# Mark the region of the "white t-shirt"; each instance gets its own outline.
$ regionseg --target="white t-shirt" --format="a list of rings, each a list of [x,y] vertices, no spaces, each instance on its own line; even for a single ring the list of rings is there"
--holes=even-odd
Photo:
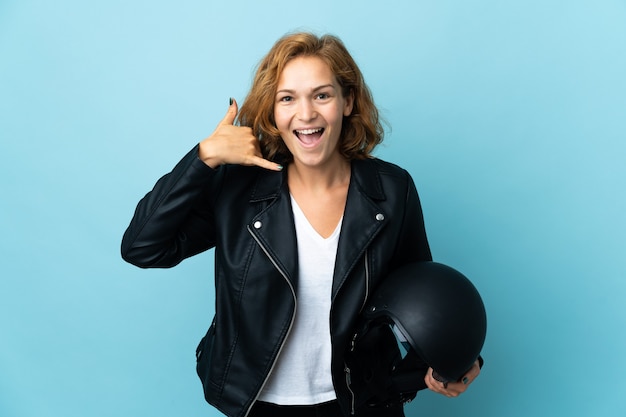
[[[292,202],[298,246],[299,274],[296,297],[296,312],[294,323],[273,370],[260,395],[258,400],[284,405],[308,405],[330,401],[336,398],[331,375],[331,362],[330,315],[332,284],[339,234],[342,221],[340,221],[332,235],[325,239],[312,227],[292,196]]]

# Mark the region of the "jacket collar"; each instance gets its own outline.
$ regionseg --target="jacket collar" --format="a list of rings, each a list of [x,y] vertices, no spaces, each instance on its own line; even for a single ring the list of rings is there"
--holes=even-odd
[[[379,173],[374,159],[365,159],[363,160],[354,160],[352,163],[352,173],[354,182],[358,185],[363,193],[373,200],[385,200],[385,195],[383,190]]]
[[[286,182],[286,172],[280,172],[259,168],[261,171],[260,175],[258,176],[250,197],[250,202],[257,202],[274,199],[279,196],[283,182]]]

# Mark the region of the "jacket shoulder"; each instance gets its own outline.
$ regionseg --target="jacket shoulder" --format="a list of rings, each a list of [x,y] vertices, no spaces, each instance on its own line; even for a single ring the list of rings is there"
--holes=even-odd
[[[393,182],[400,182],[404,183],[408,181],[412,181],[410,174],[407,170],[393,163],[377,158],[372,158],[355,161],[355,173],[366,182],[391,180]]]
[[[385,160],[374,158],[370,160],[377,168],[381,174],[403,176],[407,176],[409,175],[407,170],[394,163]]]

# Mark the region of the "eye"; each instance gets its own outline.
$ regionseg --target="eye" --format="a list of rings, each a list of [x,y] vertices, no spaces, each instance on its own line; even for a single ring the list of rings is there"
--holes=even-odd
[[[316,98],[320,100],[324,100],[329,98],[331,96],[327,93],[320,93],[316,95]]]
[[[283,97],[279,97],[278,101],[281,102],[289,102],[293,101],[293,97],[291,96],[281,96]]]

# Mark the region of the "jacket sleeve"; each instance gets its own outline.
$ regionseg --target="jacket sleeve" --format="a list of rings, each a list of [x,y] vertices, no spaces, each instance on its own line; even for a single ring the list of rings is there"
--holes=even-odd
[[[405,199],[405,205],[404,216],[395,254],[396,259],[394,263],[397,266],[411,262],[422,261],[432,261],[432,256],[426,233],[423,214],[417,190],[413,180],[409,173],[405,171],[407,178],[407,185]]]
[[[168,268],[176,265],[186,258],[208,249],[214,246],[215,229],[210,200],[207,196],[218,194],[220,169],[214,170],[202,162],[198,157],[198,147],[196,146],[179,162],[171,172],[159,179],[152,190],[138,203],[133,217],[123,236],[121,247],[122,258],[131,264],[144,268]]]

